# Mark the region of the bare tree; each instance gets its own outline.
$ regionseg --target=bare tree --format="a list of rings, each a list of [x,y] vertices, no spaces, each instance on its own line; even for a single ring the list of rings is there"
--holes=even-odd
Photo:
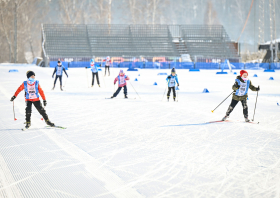
[[[204,18],[204,24],[209,25],[220,24],[219,19],[218,19],[216,11],[215,11],[211,1],[208,1],[206,12]]]
[[[45,14],[44,12],[40,12],[39,6],[44,6],[44,3],[33,0],[14,0],[16,1],[8,0],[2,1],[0,3],[0,42],[2,47],[10,50],[1,54],[0,61],[26,62],[26,52],[30,52],[32,54],[32,58],[40,53],[40,39],[36,38],[36,43],[33,39],[36,33],[40,33],[40,22],[43,18]],[[47,8],[43,9],[47,12]],[[11,35],[15,35],[12,37]],[[13,46],[14,44],[14,50]]]

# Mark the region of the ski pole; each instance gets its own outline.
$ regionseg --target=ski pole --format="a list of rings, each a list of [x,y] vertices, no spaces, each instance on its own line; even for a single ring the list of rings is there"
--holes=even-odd
[[[257,93],[255,105],[254,113],[252,121],[254,121],[254,118],[256,107],[258,95],[258,90]]]
[[[231,91],[231,94],[220,103],[215,109],[211,111],[212,113],[225,101],[229,96],[233,94],[234,90],[232,93]]]
[[[134,90],[137,94],[139,96],[140,100],[141,98],[137,92],[134,88],[131,82],[129,81]]]
[[[17,119],[15,117],[14,104],[14,100],[13,102],[13,108],[14,120],[15,122]]]
[[[67,78],[63,87],[65,87],[68,79],[68,76]]]
[[[105,87],[106,88],[105,80],[103,74],[102,76]]]
[[[167,86],[166,87],[162,98],[162,102],[167,88]],[[167,85],[168,81],[166,84]]]
[[[89,88],[88,78],[87,71],[87,67],[85,67],[86,71],[86,74],[88,87]]]
[[[177,95],[177,103],[178,101],[178,96],[179,94],[178,93],[180,92],[176,91]],[[177,87],[178,87],[178,86],[177,85]]]

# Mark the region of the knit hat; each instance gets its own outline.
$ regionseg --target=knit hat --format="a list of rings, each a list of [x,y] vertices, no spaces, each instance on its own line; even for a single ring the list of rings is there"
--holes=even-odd
[[[248,76],[248,72],[244,70],[241,70],[240,73],[241,78],[243,74],[246,73],[247,73]]]
[[[120,73],[123,73],[123,70],[120,70]]]
[[[35,73],[34,72],[29,70],[29,72],[28,70],[26,74],[28,79],[29,78],[33,75],[35,76]]]
[[[171,73],[176,73],[175,68],[172,68]]]

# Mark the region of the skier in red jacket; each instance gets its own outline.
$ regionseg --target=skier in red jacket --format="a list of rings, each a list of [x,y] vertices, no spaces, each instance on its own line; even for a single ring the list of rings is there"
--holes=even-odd
[[[27,71],[26,76],[27,74],[27,80],[22,83],[15,93],[11,100],[12,101],[15,99],[22,90],[25,90],[25,95],[26,107],[25,112],[26,110],[26,124],[25,128],[28,129],[31,125],[31,120],[32,104],[34,104],[34,105],[38,111],[43,117],[47,125],[52,126],[56,126],[51,122],[49,121],[48,116],[44,108],[41,103],[40,99],[39,98],[39,94],[40,94],[43,100],[44,107],[45,105],[46,107],[47,103],[47,102],[43,91],[40,85],[38,80],[35,80],[35,73],[32,71]]]

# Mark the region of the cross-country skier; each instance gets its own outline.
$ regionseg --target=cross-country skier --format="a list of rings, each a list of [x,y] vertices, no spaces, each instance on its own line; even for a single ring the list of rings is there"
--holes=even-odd
[[[110,70],[109,69],[111,65],[111,60],[109,56],[107,56],[106,59],[103,60],[104,63],[105,61],[105,75],[103,76],[106,76],[106,71],[108,68],[108,76],[110,76]]]
[[[32,104],[35,106],[38,111],[43,117],[47,125],[52,126],[56,126],[51,122],[49,121],[48,116],[44,108],[41,103],[40,99],[39,98],[39,94],[40,94],[43,100],[44,107],[45,105],[46,107],[47,103],[47,102],[43,91],[40,85],[38,80],[35,80],[35,73],[32,71],[27,71],[26,76],[27,74],[27,80],[23,82],[19,88],[17,90],[11,100],[12,101],[15,99],[22,90],[25,90],[25,95],[26,107],[25,111],[26,115],[26,124],[25,128],[28,129],[31,125],[31,120]]]
[[[179,86],[178,78],[176,72],[175,73],[175,68],[172,68],[171,72],[171,76],[170,74],[166,79],[167,83],[168,81],[168,87],[167,98],[168,102],[169,100],[170,95],[172,89],[173,92],[173,98],[175,102],[176,98],[175,84],[177,81],[177,86]]]
[[[53,73],[52,78],[54,78],[54,74],[56,74],[56,77],[54,82],[54,86],[52,90],[54,90],[57,79],[59,78],[60,82],[60,87],[61,91],[63,91],[62,86],[62,80],[63,70],[67,76],[68,79],[68,75],[63,65],[62,65],[60,61],[58,61],[58,64],[55,68]]]
[[[90,62],[92,74],[92,88],[94,84],[94,79],[96,75],[96,77],[98,86],[100,87],[99,78],[98,73],[98,69],[96,65],[95,64],[94,59],[91,59],[91,64]]]
[[[115,85],[118,80],[118,88],[116,92],[115,92],[111,98],[113,98],[117,96],[123,87],[124,89],[124,98],[128,98],[127,95],[127,91],[126,80],[130,80],[129,77],[124,74],[123,70],[120,70],[120,71],[119,75],[115,78],[114,83]]]
[[[221,120],[224,121],[228,118],[230,114],[233,110],[238,102],[241,101],[243,108],[243,112],[246,123],[247,122],[251,121],[248,118],[248,111],[247,100],[249,87],[252,91],[258,91],[260,90],[259,86],[257,87],[253,86],[251,82],[248,78],[248,72],[244,70],[241,70],[240,72],[240,76],[237,76],[237,77],[233,86],[232,87],[233,91],[234,89],[232,100],[230,105],[226,113],[226,116]]]

